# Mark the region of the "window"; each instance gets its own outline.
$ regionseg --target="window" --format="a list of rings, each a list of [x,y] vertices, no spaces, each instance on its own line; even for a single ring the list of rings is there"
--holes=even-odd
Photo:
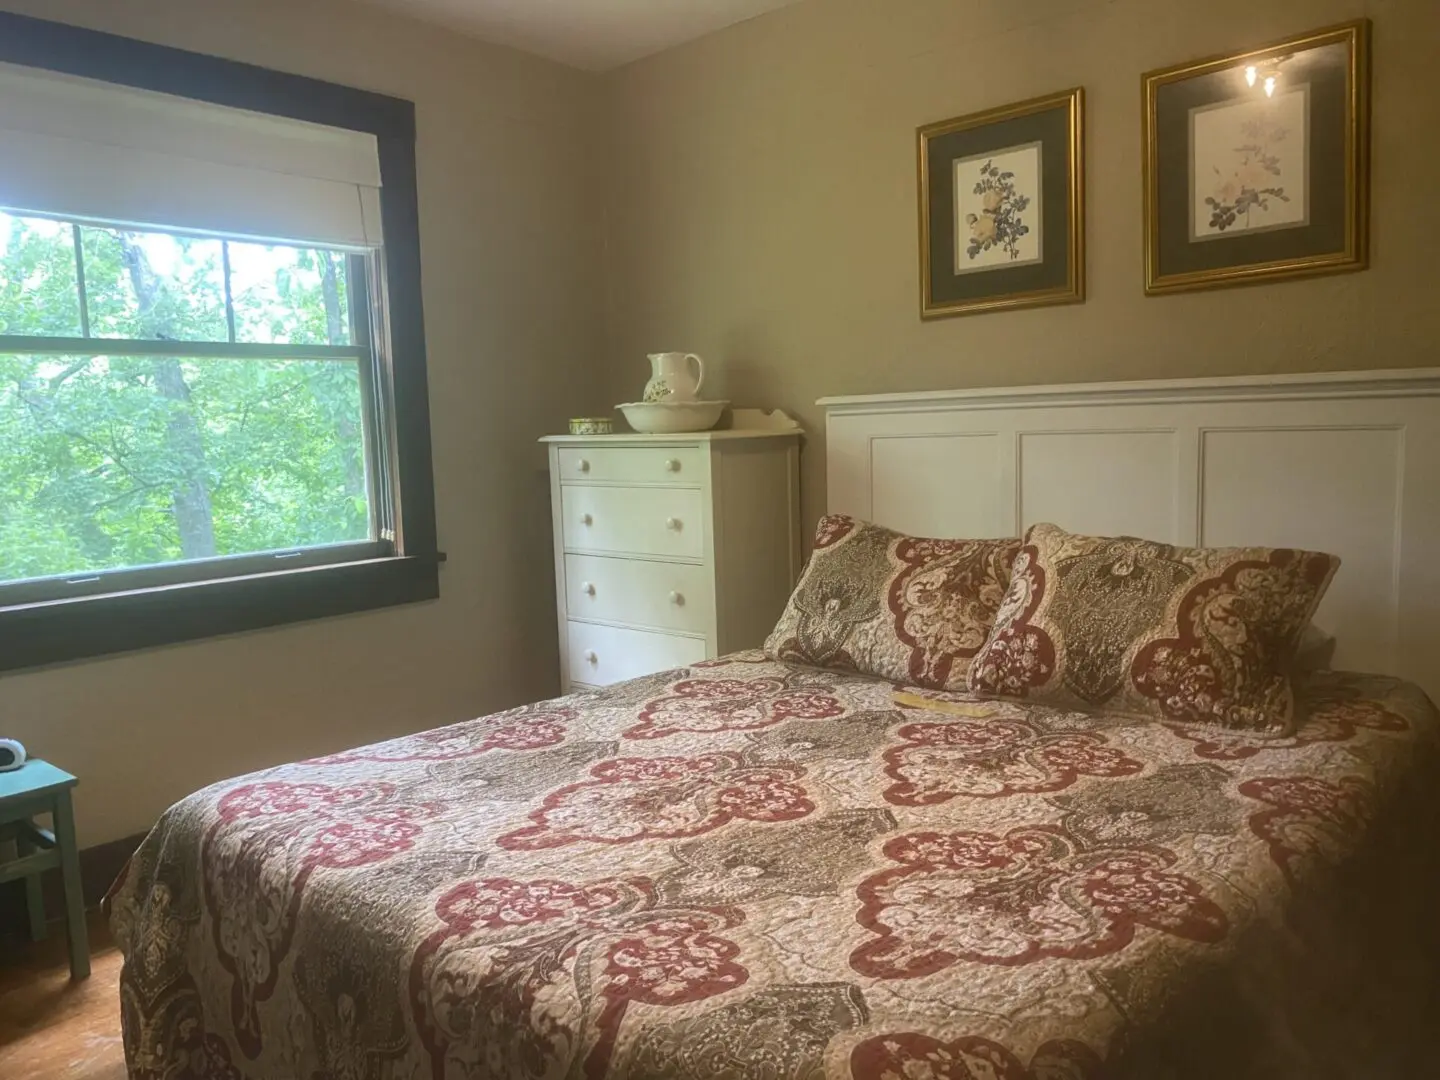
[[[414,207],[413,120],[405,102],[16,16],[0,15],[0,670],[432,597],[438,594]],[[203,77],[204,101],[175,94],[175,72]],[[60,72],[11,63],[47,52],[54,52]],[[73,69],[88,58],[107,81]]]
[[[112,572],[147,568],[149,581],[232,575],[240,558],[266,553],[247,567],[374,557],[394,529],[371,494],[368,447],[374,446],[367,257],[339,251],[237,242],[34,218],[0,212],[0,602],[55,599],[108,591],[125,582]]]

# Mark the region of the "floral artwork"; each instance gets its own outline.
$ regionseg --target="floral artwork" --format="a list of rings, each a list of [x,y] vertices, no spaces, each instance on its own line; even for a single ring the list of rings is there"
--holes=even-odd
[[[981,214],[967,213],[964,221],[971,231],[965,254],[972,260],[984,251],[996,245],[1002,246],[1012,261],[1019,257],[1019,239],[1031,231],[1020,217],[1030,204],[1030,199],[1016,191],[1013,172],[1000,170],[991,160],[981,167],[981,179],[973,185],[972,193],[982,197]]]
[[[1309,87],[1301,86],[1272,98],[1253,97],[1192,110],[1191,117],[1192,139],[1192,239],[1203,240],[1240,233],[1296,227],[1308,224],[1306,149]]]
[[[1041,203],[1042,147],[1038,142],[954,162],[956,210],[955,274],[1040,262],[1043,258],[1041,238]]]
[[[926,124],[917,130],[919,155],[921,319],[928,319],[1084,301],[1084,90],[1077,88]],[[971,645],[957,663],[931,670],[926,677],[942,679],[963,674]],[[923,573],[913,578],[917,596],[926,592]],[[921,647],[933,653],[933,640]]]
[[[1145,282],[1146,295],[1242,285],[1366,269],[1369,263],[1370,22],[1358,20],[1267,43],[1253,43],[1246,51],[1157,69],[1143,75]]]

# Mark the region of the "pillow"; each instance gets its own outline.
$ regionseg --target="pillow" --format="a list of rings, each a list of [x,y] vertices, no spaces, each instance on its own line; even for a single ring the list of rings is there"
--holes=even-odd
[[[1009,581],[1011,567],[1020,548],[1020,540],[952,540],[917,538],[842,516],[828,516],[819,522],[812,556],[778,624],[765,644],[766,653],[773,659],[862,674],[933,689],[964,689],[971,659],[985,641]]]
[[[1297,674],[1308,674],[1331,669],[1337,642],[1334,636],[1312,623],[1305,628],[1298,646],[1294,669]]]
[[[1128,537],[1110,538],[1072,535],[1053,525],[1037,524],[1029,530],[992,633],[970,666],[969,689],[983,693],[1024,698],[1070,708],[1086,708],[1279,734],[1293,732],[1295,699],[1290,677],[1300,639],[1340,562],[1335,556],[1295,550],[1262,548],[1188,549]]]

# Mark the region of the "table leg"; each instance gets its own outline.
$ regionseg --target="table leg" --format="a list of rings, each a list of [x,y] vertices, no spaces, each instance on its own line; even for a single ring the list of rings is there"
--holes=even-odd
[[[84,979],[90,975],[90,959],[72,802],[70,791],[65,789],[57,797],[54,809],[55,833],[61,856],[61,865],[64,889],[71,974],[72,979]]]
[[[46,935],[46,923],[41,874],[32,874],[25,879],[27,910],[30,934],[32,941],[42,941]],[[23,858],[36,852],[37,847],[26,832],[23,823],[21,829],[15,838],[18,856]]]

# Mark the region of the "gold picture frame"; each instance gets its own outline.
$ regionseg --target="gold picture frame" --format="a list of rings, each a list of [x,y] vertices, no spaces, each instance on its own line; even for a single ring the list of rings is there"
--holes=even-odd
[[[1084,90],[1079,87],[917,128],[921,315],[924,320],[1044,305],[1082,302],[1085,297],[1084,155]]]
[[[1152,71],[1142,75],[1145,291],[1148,296],[1367,269],[1369,242],[1370,23],[1362,19],[1273,42],[1259,48]]]

